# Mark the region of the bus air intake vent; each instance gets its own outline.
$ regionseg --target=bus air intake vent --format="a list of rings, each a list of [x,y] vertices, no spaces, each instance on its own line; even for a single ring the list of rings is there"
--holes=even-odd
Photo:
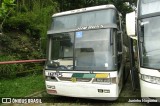
[[[79,82],[89,82],[93,79],[91,78],[76,78],[76,81]],[[59,77],[57,78],[61,81],[72,81],[72,78],[70,77]]]

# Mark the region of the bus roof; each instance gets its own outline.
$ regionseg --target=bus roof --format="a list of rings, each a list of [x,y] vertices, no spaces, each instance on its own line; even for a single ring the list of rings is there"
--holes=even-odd
[[[114,5],[110,4],[106,5],[103,5],[90,7],[78,9],[68,11],[57,13],[53,15],[52,16],[52,17],[56,17],[66,15],[74,14],[84,12],[96,10],[98,10],[110,8],[116,9]]]

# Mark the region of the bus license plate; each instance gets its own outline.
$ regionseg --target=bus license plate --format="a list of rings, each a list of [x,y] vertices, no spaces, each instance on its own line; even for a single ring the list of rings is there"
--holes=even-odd
[[[48,76],[53,77],[62,77],[62,73],[56,72],[48,72]]]

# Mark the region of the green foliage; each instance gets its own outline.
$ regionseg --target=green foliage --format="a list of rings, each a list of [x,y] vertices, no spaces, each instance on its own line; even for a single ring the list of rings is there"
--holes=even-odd
[[[16,0],[3,0],[1,5],[0,12],[0,17],[5,17],[5,16],[9,10],[10,10],[14,7],[12,6],[15,6],[14,1]]]
[[[23,66],[22,65],[10,64],[3,64],[5,65],[0,65],[0,79],[7,78],[15,78],[16,76],[17,71],[24,69],[23,68]],[[9,61],[13,60],[12,61],[17,59],[13,56],[8,55],[10,56],[8,56],[0,55],[0,61]]]
[[[134,5],[136,4],[137,0],[73,0],[75,1],[71,0],[56,0],[59,4],[60,10],[63,11],[77,9],[87,7],[93,6],[100,5],[112,4],[115,5],[118,10],[119,11],[121,12],[124,17],[125,17],[125,15],[126,13],[131,11],[132,9],[132,8],[131,5]],[[126,2],[129,2],[130,5],[126,5]]]
[[[32,93],[40,91],[45,90],[45,85],[44,80],[42,75],[32,75],[28,76],[14,79],[9,79],[5,80],[7,79],[0,80],[0,97],[24,97],[32,94]]]
[[[3,29],[4,33],[0,35],[0,55],[1,53],[0,61],[18,60],[22,60],[35,59],[44,58],[45,49],[46,45],[47,31],[49,27],[51,22],[51,15],[57,11],[57,3],[52,0],[44,0],[46,1],[38,0],[3,0],[1,5],[0,12],[0,20],[2,23],[0,23],[2,29],[2,25],[3,23]],[[0,65],[0,78],[13,78],[15,77],[17,73],[19,73],[30,70],[29,71],[42,70],[44,64],[40,63],[28,63],[26,64],[18,64]],[[17,8],[12,8],[15,7]]]
[[[5,21],[9,15],[12,11],[15,4],[14,3],[15,0],[3,0],[1,5],[0,12],[0,22],[1,20],[0,27],[0,33],[3,33],[3,25]]]
[[[57,4],[51,0],[44,1],[38,0],[32,1],[31,3],[32,8],[30,10],[30,7],[28,5],[27,0],[23,0],[25,1],[23,3],[19,2],[17,4],[17,9],[14,15],[7,19],[5,23],[4,24],[4,31],[6,32],[11,31],[15,31],[17,30],[27,34],[32,38],[35,38],[36,42],[37,40],[41,40],[39,42],[43,43],[40,46],[44,54],[46,50],[45,51],[46,43],[46,39],[47,31],[50,25],[51,21],[51,15],[57,11]],[[46,2],[51,3],[47,5]],[[23,9],[22,8],[22,7],[26,8],[25,10]]]
[[[11,38],[2,34],[1,36],[0,34],[0,46],[4,46],[9,45],[12,40]]]
[[[14,32],[10,33],[6,33],[6,35],[1,35],[0,38],[0,46],[1,52],[0,61],[7,61],[20,60],[37,59],[42,58],[42,54],[40,50],[39,41],[38,41],[34,38],[31,39],[28,35],[21,32]],[[36,72],[38,70],[42,70],[44,64],[36,63],[29,63],[25,64],[19,64],[15,65],[11,64],[7,65],[0,65],[0,71],[2,77],[3,75],[3,78],[7,78],[16,77],[14,76],[18,73],[21,73],[25,71],[31,71]],[[6,74],[3,72],[7,72]],[[8,71],[5,71],[6,70]]]
[[[12,55],[18,58],[19,59],[23,60],[24,59],[35,59],[42,58],[42,55],[40,51],[40,42],[34,38],[31,39],[28,35],[21,32],[15,32],[17,33],[11,32],[13,33],[5,33],[7,34],[1,37],[0,38],[2,38],[2,40],[0,40],[0,45],[3,45],[1,49],[5,54]]]

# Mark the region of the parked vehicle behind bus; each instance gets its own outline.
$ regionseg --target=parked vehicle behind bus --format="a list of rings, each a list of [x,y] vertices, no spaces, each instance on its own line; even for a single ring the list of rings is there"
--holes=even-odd
[[[127,33],[129,37],[137,40],[138,46],[138,51],[139,57],[138,55],[139,65],[139,77],[140,81],[141,97],[146,97],[150,99],[155,99],[160,100],[158,97],[160,97],[160,52],[160,34],[159,36],[160,28],[160,0],[139,0],[137,4],[137,11],[135,11],[126,15],[126,23]]]

